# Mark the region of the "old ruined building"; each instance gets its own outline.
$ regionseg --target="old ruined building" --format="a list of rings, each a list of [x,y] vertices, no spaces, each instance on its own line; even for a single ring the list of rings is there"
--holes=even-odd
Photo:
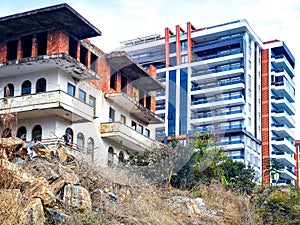
[[[151,129],[151,124],[164,122],[155,115],[156,104],[155,99],[155,91],[164,88],[155,78],[156,71],[154,67],[147,71],[133,61],[123,52],[114,52],[106,54],[90,42],[88,38],[100,36],[101,32],[67,4],[61,4],[0,18],[0,95],[1,133],[2,137],[17,137],[27,142],[38,141],[47,144],[60,142],[66,144],[71,148],[83,152],[98,165],[107,165],[113,163],[117,163],[127,157],[129,152],[142,152],[155,146],[154,133]],[[8,116],[16,118],[13,123],[6,123]]]

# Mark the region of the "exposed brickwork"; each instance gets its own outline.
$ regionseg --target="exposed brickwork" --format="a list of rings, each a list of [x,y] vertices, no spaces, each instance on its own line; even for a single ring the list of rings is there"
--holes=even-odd
[[[32,54],[31,52],[32,57],[33,57],[37,56],[37,46],[38,48],[37,43],[36,35],[33,35],[32,40]]]
[[[151,106],[150,110],[154,113],[156,112],[156,98],[155,97],[151,97]]]
[[[6,62],[7,60],[7,47],[6,43],[0,43],[0,62]]]
[[[65,53],[68,54],[69,52],[69,36],[62,31],[60,30],[55,30],[48,32],[47,41],[47,54]]]
[[[263,50],[262,53],[262,64],[261,62],[262,67],[261,69],[262,75],[261,79],[262,85],[261,94],[262,110],[262,177],[263,175],[262,180],[263,185],[269,185],[270,183],[270,175],[267,171],[268,167],[266,164],[266,159],[270,159],[270,150],[269,139],[270,141],[269,132],[270,127],[269,116],[269,103],[270,105],[269,98],[269,50]]]
[[[152,77],[156,78],[157,74],[156,71],[156,67],[151,64],[148,70],[148,72]]]
[[[296,162],[295,171],[296,176],[295,185],[297,187],[299,187],[299,146],[295,146],[296,153],[294,154],[294,158]]]
[[[86,63],[87,68],[90,68],[91,64],[91,52],[89,49],[86,56],[86,61],[85,59]]]
[[[77,44],[77,61],[80,61],[80,51],[81,45],[79,41]]]

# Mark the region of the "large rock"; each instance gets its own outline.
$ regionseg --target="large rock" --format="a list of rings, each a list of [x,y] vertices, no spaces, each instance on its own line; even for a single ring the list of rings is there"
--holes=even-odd
[[[32,150],[36,152],[37,154],[38,155],[42,157],[46,157],[47,158],[52,159],[55,153],[54,150],[53,150],[45,145],[41,143],[37,143],[39,144],[35,144],[32,148]]]
[[[59,165],[58,170],[58,171],[61,176],[66,182],[66,183],[73,184],[77,184],[81,181],[80,180],[77,174],[70,168],[65,166]]]
[[[32,201],[26,201],[26,204],[22,209],[21,215],[19,223],[21,225],[26,224],[31,225],[29,224],[40,225],[44,225],[45,223],[45,219],[43,207],[41,200],[42,199],[36,198],[34,198],[30,200]]]
[[[22,197],[22,195],[19,189],[3,189],[1,190],[0,191],[0,223],[1,225],[5,225],[18,224],[19,222],[21,205]]]
[[[84,188],[78,185],[75,185],[69,184],[65,186],[64,190],[64,194],[63,201],[67,204],[73,207],[78,207],[76,208],[91,210],[92,208],[92,204],[90,195],[88,191]]]
[[[62,146],[60,147],[56,150],[58,157],[60,161],[60,162],[64,162],[67,161],[68,157],[68,155],[66,149]]]

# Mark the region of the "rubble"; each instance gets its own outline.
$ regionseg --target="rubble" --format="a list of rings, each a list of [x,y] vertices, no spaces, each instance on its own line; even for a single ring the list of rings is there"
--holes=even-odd
[[[92,204],[90,195],[88,191],[84,188],[78,185],[75,185],[69,184],[65,186],[64,191],[63,201],[67,204],[84,210],[86,209],[91,210],[92,208]]]

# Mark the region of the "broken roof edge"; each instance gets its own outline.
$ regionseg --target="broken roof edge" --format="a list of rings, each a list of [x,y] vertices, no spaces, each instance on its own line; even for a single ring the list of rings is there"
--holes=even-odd
[[[61,3],[63,4],[59,4],[41,8],[27,11],[25,12],[17,13],[15,14],[2,17],[0,17],[0,22],[4,22],[12,19],[16,19],[21,18],[25,16],[29,16],[33,14],[35,14],[52,11],[65,8],[77,17],[95,32],[98,36],[102,36],[102,32],[97,28],[93,25],[86,19],[80,14],[70,6],[66,3]]]

